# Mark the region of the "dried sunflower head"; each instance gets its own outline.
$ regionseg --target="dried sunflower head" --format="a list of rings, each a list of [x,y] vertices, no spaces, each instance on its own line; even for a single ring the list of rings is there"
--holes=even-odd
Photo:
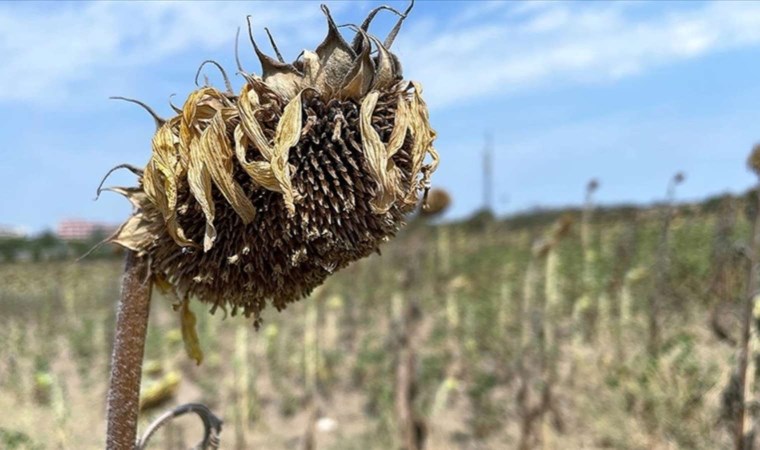
[[[262,76],[252,75],[240,70],[246,81],[238,94],[206,86],[192,92],[174,117],[167,120],[157,118],[158,128],[152,141],[152,155],[144,170],[134,170],[139,176],[138,187],[112,189],[126,196],[135,207],[134,213],[110,240],[149,258],[155,283],[184,299],[195,297],[211,305],[258,318],[268,300],[279,309],[307,294],[333,272],[378,250],[379,245],[394,235],[426,189],[439,160],[432,145],[435,137],[419,83],[403,81],[399,59],[389,49],[408,10],[384,42],[367,32],[373,17],[386,6],[372,11],[360,27],[350,26],[355,33],[352,43],[346,41],[324,5],[328,27],[327,38],[313,51],[304,51],[294,63],[284,63],[275,45],[276,59],[264,54],[251,36],[254,49],[262,65]]]

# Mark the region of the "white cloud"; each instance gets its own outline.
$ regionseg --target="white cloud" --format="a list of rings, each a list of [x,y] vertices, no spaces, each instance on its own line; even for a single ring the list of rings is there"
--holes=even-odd
[[[609,81],[636,74],[651,68],[701,56],[713,52],[760,44],[760,4],[719,2],[703,4],[682,5],[677,9],[646,14],[638,9],[639,4],[568,4],[558,3],[531,5],[489,5],[487,19],[483,19],[481,4],[474,12],[466,12],[454,18],[413,24],[398,45],[407,76],[422,80],[426,87],[426,96],[432,107],[446,106],[457,102],[560,83]],[[463,22],[462,17],[479,19]]]
[[[409,77],[424,81],[429,105],[435,107],[554,84],[604,82],[640,73],[652,68],[718,51],[760,43],[760,3],[716,3],[668,6],[647,12],[637,3],[591,3],[531,2],[525,3],[473,2],[448,7],[445,16],[424,3],[418,6],[396,46]],[[188,51],[210,53],[231,45],[235,29],[244,24],[246,14],[253,14],[257,31],[265,24],[273,29],[282,47],[297,51],[304,45],[314,45],[324,33],[324,18],[316,5],[272,3],[203,2],[95,2],[58,5],[51,3],[25,5],[13,3],[0,4],[0,54],[4,55],[0,72],[0,103],[17,101],[41,103],[61,101],[100,81],[111,88],[108,92],[122,92],[119,76],[132,70],[147,71],[167,60]],[[368,9],[372,5],[335,2],[333,9]]]
[[[222,2],[94,2],[61,5],[52,3],[26,5],[9,3],[0,5],[0,54],[4,56],[0,72],[0,102],[24,101],[45,102],[52,98],[62,99],[68,97],[76,83],[96,81],[98,75],[137,67],[148,68],[164,58],[189,50],[209,50],[231,45],[236,27],[244,26],[246,14],[252,14],[257,33],[266,24],[276,33],[281,44],[301,40],[305,37],[316,40],[325,33],[324,17],[318,7],[303,8],[301,4]],[[333,9],[342,9],[338,3]]]

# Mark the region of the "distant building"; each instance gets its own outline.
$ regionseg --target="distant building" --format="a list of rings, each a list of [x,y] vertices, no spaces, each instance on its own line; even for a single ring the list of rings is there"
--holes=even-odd
[[[114,233],[118,226],[106,223],[83,220],[63,220],[58,223],[56,231],[57,236],[63,240],[86,240],[99,235],[105,237]]]
[[[0,225],[0,238],[25,238],[28,234],[24,228],[4,225]]]

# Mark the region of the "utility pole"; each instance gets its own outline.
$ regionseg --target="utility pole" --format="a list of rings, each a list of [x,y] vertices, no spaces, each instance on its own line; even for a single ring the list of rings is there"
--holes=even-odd
[[[492,163],[493,153],[493,140],[490,132],[485,132],[485,144],[483,154],[483,207],[484,211],[493,212],[493,167]]]

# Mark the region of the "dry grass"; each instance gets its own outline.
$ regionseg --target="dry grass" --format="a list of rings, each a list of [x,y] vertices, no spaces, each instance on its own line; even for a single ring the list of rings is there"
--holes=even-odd
[[[394,291],[418,298],[422,309],[415,376],[419,387],[414,407],[429,422],[428,448],[516,448],[520,440],[518,392],[519,332],[532,317],[519,316],[523,282],[532,242],[551,231],[546,225],[518,228],[494,224],[483,231],[463,223],[439,229],[424,224],[409,228],[428,250],[414,285],[404,286],[402,254],[408,235],[385,247],[383,253],[345,269],[329,281],[319,295],[280,314],[265,314],[262,329],[255,333],[246,319],[198,314],[198,328],[206,359],[199,368],[183,354],[177,317],[166,298],[154,298],[147,342],[144,386],[173,370],[182,377],[175,397],[143,416],[142,423],[174,404],[202,401],[225,420],[223,448],[293,448],[298,445],[310,418],[305,364],[316,379],[322,416],[316,433],[317,449],[390,449],[394,434],[394,354],[391,336]],[[566,339],[554,362],[558,376],[552,381],[556,412],[545,416],[537,430],[545,448],[619,448],[623,449],[724,448],[730,441],[728,432],[719,422],[721,393],[733,364],[734,349],[711,333],[707,316],[717,300],[709,295],[716,216],[706,212],[675,218],[670,242],[671,262],[663,304],[661,356],[653,360],[647,351],[647,299],[654,283],[648,268],[655,259],[659,228],[656,214],[638,221],[630,264],[622,273],[635,273],[635,282],[624,283],[629,310],[627,320],[602,322],[594,340]],[[0,408],[13,412],[0,419],[0,438],[7,449],[28,437],[31,442],[14,448],[102,448],[109,349],[121,261],[87,263],[5,264],[0,269]],[[571,330],[573,301],[582,296],[581,262],[584,256],[576,227],[557,245],[552,278],[552,329]],[[599,254],[592,275],[605,287],[614,275],[615,242],[623,236],[624,224],[599,217],[592,225],[590,243]],[[200,429],[189,417],[157,435],[152,447],[172,449],[194,444]],[[316,361],[303,353],[308,302],[316,302],[318,351]],[[456,333],[458,368],[444,403],[431,415],[436,396],[451,373],[452,333]],[[730,232],[734,241],[748,238],[750,222],[739,214]],[[600,297],[601,309],[624,301],[622,291],[610,291]],[[441,270],[440,250],[450,255],[447,271]],[[248,345],[240,346],[241,328],[248,330]],[[247,361],[248,383],[242,379],[241,361]],[[736,304],[727,304],[729,330]],[[244,385],[248,402],[239,400]],[[445,307],[455,299],[455,310]]]

